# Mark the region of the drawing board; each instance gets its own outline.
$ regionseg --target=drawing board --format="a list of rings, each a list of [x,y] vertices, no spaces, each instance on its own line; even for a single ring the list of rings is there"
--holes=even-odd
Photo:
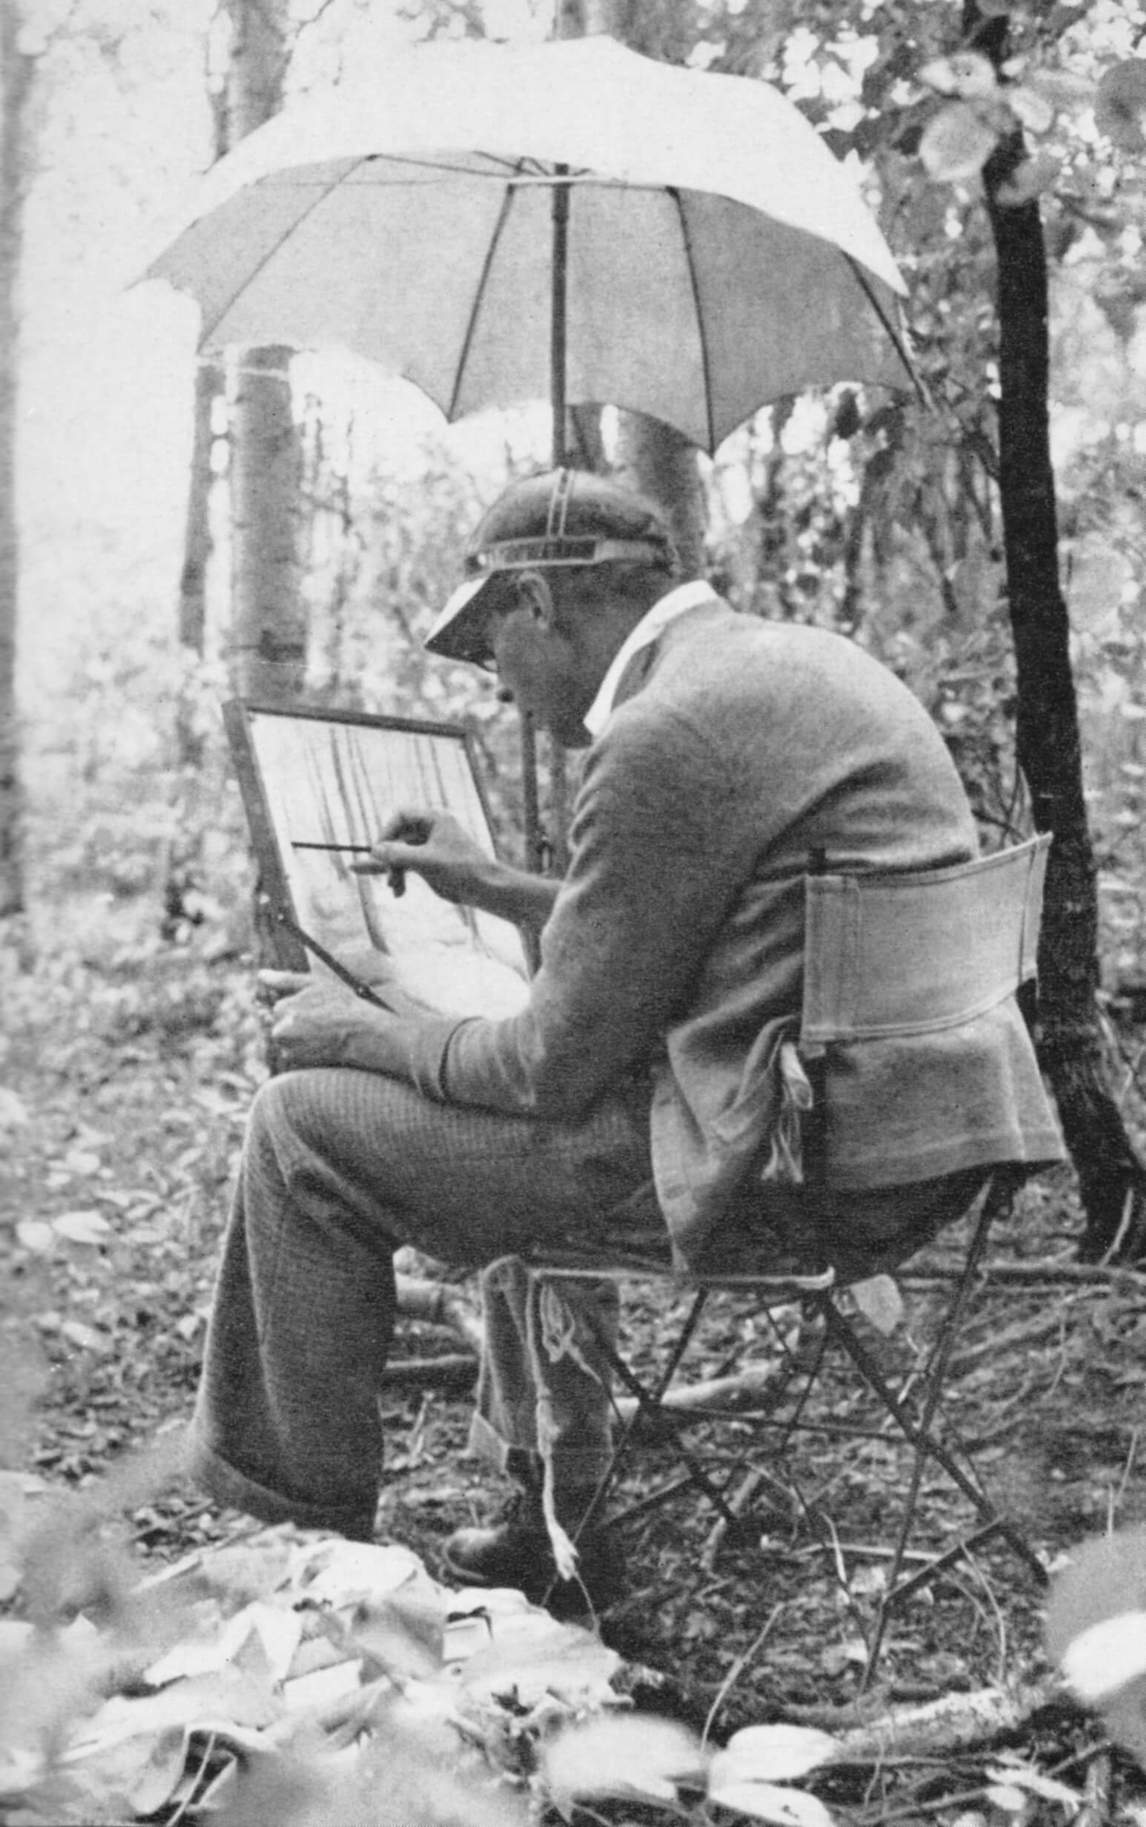
[[[488,854],[495,854],[491,825],[469,738],[459,726],[357,713],[265,708],[234,700],[224,706],[224,718],[267,903],[276,923],[277,958],[283,968],[324,970],[289,927],[293,921],[344,965],[360,970],[365,949],[382,955],[404,989],[433,1011],[498,1017],[516,1012],[528,997],[528,963],[519,929],[501,918],[443,901],[414,873],[407,874],[404,893],[397,895],[385,876],[359,876],[351,867],[380,836],[393,811],[412,808],[449,811]]]

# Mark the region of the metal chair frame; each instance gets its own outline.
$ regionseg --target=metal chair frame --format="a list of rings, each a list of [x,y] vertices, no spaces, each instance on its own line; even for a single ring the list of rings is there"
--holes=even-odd
[[[1005,1163],[991,1171],[979,1199],[959,1277],[913,1398],[890,1383],[838,1298],[844,1286],[824,1257],[805,1274],[690,1276],[693,1300],[655,1381],[646,1385],[609,1341],[601,1341],[616,1380],[636,1400],[633,1415],[618,1425],[612,1460],[575,1532],[583,1533],[616,1482],[643,1424],[654,1424],[661,1437],[669,1436],[685,1471],[681,1479],[613,1520],[621,1521],[687,1485],[695,1485],[728,1526],[743,1526],[729,1497],[684,1437],[698,1417],[676,1414],[664,1404],[712,1293],[747,1289],[759,1295],[762,1315],[770,1321],[777,1307],[800,1301],[824,1323],[820,1347],[792,1413],[781,1426],[780,1458],[795,1432],[809,1426],[803,1415],[828,1345],[839,1346],[914,1456],[883,1595],[867,1645],[866,1684],[875,1673],[892,1610],[993,1537],[1002,1540],[1040,1585],[1047,1581],[1043,1563],[1020,1529],[996,1508],[962,1447],[962,1461],[935,1430],[945,1379],[968,1298],[979,1274],[993,1223],[1010,1209],[1025,1170]],[[869,946],[861,915],[867,893],[874,893],[881,915],[891,906],[891,944],[903,887],[916,891],[911,912],[940,922],[935,945],[950,965],[937,973],[938,1026],[951,1026],[1016,992],[1034,973],[1047,838],[1037,838],[1006,852],[925,876],[843,876],[830,873],[817,856],[806,879],[809,957],[799,1044],[817,1099],[804,1143],[808,1184],[828,1184],[823,1108],[825,1051],[840,1034],[862,1042],[864,1035],[924,1031],[930,1024],[893,1008],[890,1024],[878,996],[869,999],[862,983],[853,995],[848,985],[883,941],[880,929]],[[904,1576],[928,1463],[936,1463],[973,1509],[976,1526]],[[626,1261],[538,1260],[530,1266],[547,1279],[671,1277],[668,1265],[636,1256]],[[986,923],[973,917],[975,898],[985,890],[1000,903],[1000,918]],[[801,1509],[811,1508],[797,1491]]]

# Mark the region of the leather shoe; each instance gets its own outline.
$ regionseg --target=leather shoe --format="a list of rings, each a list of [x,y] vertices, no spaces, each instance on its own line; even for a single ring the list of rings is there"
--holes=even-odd
[[[559,1579],[539,1496],[534,1491],[522,1489],[514,1495],[502,1519],[489,1525],[459,1528],[446,1540],[443,1552],[444,1566],[454,1578],[471,1586],[506,1587],[521,1591],[531,1603],[542,1605],[556,1617],[566,1617],[604,1611],[619,1598],[624,1584],[624,1559],[618,1542],[609,1530],[590,1524],[577,1542],[577,1573],[572,1580]],[[584,1513],[589,1497],[562,1506],[566,1518]]]

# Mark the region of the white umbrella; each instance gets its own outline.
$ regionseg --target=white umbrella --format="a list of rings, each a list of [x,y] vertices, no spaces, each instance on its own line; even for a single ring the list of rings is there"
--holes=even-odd
[[[380,362],[420,386],[452,420],[487,406],[551,397],[559,461],[565,403],[608,403],[662,419],[709,452],[760,405],[808,387],[845,380],[902,387],[914,384],[900,325],[901,276],[856,183],[791,103],[763,82],[664,65],[598,36],[517,49],[478,43],[423,46],[396,56],[384,79],[291,106],[251,135],[204,178],[184,227],[148,270],[199,300],[203,348],[281,343],[302,348],[341,346]]]

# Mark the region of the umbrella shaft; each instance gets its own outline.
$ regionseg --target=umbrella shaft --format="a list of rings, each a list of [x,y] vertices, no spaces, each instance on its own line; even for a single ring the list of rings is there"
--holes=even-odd
[[[550,362],[552,425],[552,451],[554,467],[562,467],[566,460],[566,364],[567,330],[566,323],[569,199],[569,185],[558,181],[552,190],[552,275]],[[568,167],[558,166],[555,173],[559,179],[566,175]]]

